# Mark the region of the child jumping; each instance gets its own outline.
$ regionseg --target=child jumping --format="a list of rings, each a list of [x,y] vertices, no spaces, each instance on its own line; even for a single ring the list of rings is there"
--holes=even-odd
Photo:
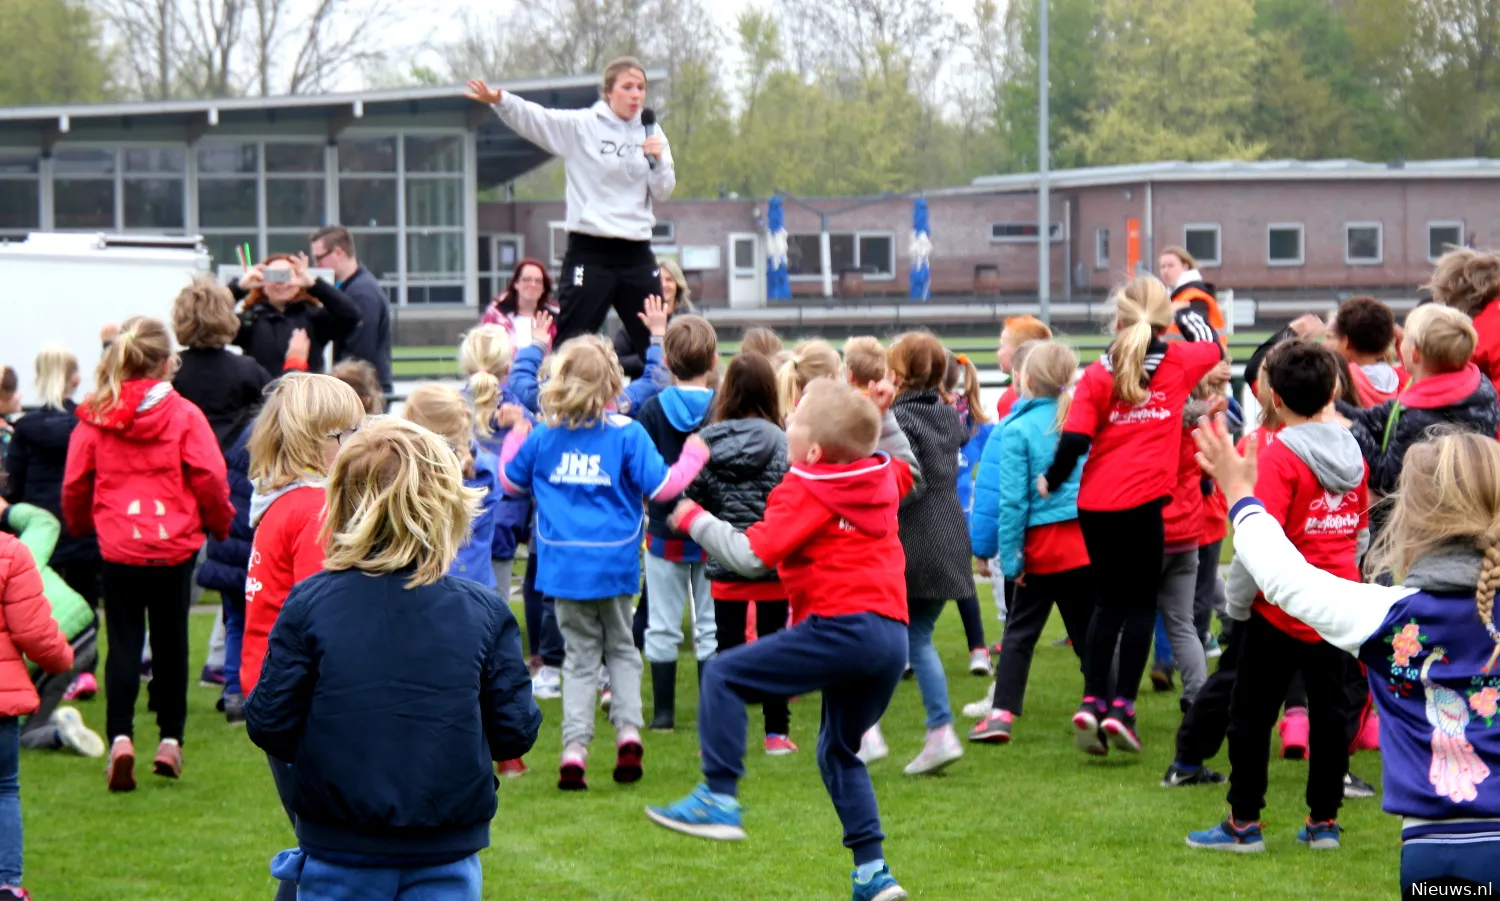
[[[521,757],[535,741],[542,717],[531,697],[516,623],[504,600],[482,586],[447,575],[481,499],[465,485],[458,458],[440,438],[410,423],[380,418],[347,441],[327,480],[328,517],[319,532],[329,551],[323,570],[293,588],[271,633],[259,686],[245,705],[249,737],[272,757],[287,762],[299,847],[276,855],[272,875],[298,884],[297,897],[305,901],[479,898],[483,890],[479,851],[490,844],[490,823],[497,809],[491,761]]]
[[[913,457],[892,416],[851,387],[826,378],[810,384],[788,427],[789,473],[770,496],[763,521],[742,533],[688,501],[673,513],[676,523],[728,567],[750,576],[777,570],[791,597],[793,627],[720,655],[706,671],[700,716],[704,782],[673,806],[647,808],[649,819],[667,828],[712,840],[745,839],[736,787],[743,774],[747,724],[746,705],[768,696],[780,697],[823,692],[818,763],[856,865],[852,875],[854,901],[900,901],[909,897],[885,864],[878,808],[867,770],[857,754],[863,734],[880,719],[900,680],[908,652],[906,590],[897,516],[900,499],[913,488]]]
[[[562,742],[558,786],[564,790],[586,790],[587,755],[594,728],[594,708],[601,665],[608,666],[613,698],[609,713],[617,731],[616,782],[637,782],[642,776],[641,658],[631,634],[631,603],[640,583],[641,499],[661,501],[679,496],[702,468],[708,451],[699,438],[688,437],[677,462],[668,468],[643,427],[629,417],[607,411],[622,391],[623,376],[610,345],[595,335],[568,341],[556,359],[552,377],[539,391],[544,422],[533,431],[523,422],[513,428],[502,451],[502,486],[510,494],[530,493],[536,500],[537,589],[554,600],[557,622],[565,643]]]

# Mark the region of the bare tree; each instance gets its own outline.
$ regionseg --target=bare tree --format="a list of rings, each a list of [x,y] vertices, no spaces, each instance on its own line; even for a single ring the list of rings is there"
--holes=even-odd
[[[124,69],[123,80],[131,92],[147,99],[166,99],[173,96],[178,20],[175,0],[102,0],[97,8],[110,33],[114,43],[123,50],[117,54]]]

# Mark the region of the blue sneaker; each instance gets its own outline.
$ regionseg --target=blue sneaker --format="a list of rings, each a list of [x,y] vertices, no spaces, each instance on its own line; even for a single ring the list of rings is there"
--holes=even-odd
[[[1263,852],[1265,848],[1260,823],[1251,823],[1242,827],[1235,826],[1231,818],[1227,820],[1208,830],[1193,832],[1189,834],[1186,841],[1189,847],[1243,853]]]
[[[747,837],[742,827],[741,808],[736,802],[732,808],[717,801],[705,785],[700,783],[690,795],[667,807],[648,807],[645,812],[652,821],[666,828],[693,836],[722,841],[740,841]]]
[[[1296,840],[1314,850],[1337,850],[1340,846],[1341,827],[1333,820],[1314,823],[1309,819],[1304,826],[1298,832]]]
[[[909,895],[896,881],[891,874],[888,866],[883,864],[880,870],[868,882],[860,883],[857,879],[858,870],[851,873],[852,888],[852,901],[907,901]]]

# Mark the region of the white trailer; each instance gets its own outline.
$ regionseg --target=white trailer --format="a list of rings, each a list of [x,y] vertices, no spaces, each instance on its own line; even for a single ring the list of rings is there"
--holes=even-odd
[[[137,315],[151,316],[170,326],[173,299],[196,276],[210,273],[210,258],[198,238],[89,234],[33,233],[24,242],[0,244],[0,363],[14,367],[19,377],[22,403],[29,407],[39,402],[34,382],[34,359],[39,350],[50,344],[63,345],[78,357],[83,385],[79,399],[89,391],[102,348],[98,334],[105,323],[118,323]]]

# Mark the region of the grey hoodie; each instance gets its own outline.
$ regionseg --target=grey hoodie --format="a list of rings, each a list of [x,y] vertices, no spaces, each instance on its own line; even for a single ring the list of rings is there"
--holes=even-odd
[[[1277,433],[1276,440],[1290,450],[1310,468],[1324,489],[1331,493],[1345,494],[1359,486],[1365,480],[1366,468],[1358,443],[1349,430],[1335,423],[1310,422],[1286,428]],[[1259,590],[1248,571],[1236,556],[1228,574],[1227,613],[1231,618],[1242,621],[1248,619],[1252,602]],[[1366,528],[1360,532],[1357,553],[1362,558],[1369,545],[1369,534]]]
[[[671,148],[666,146],[655,169],[650,168],[641,147],[647,135],[638,115],[630,121],[621,120],[602,99],[586,110],[561,110],[546,108],[506,91],[494,109],[502,121],[525,139],[564,159],[566,178],[566,230],[600,237],[649,242],[655,222],[652,204],[669,198],[676,183]]]
[[[301,487],[317,487],[323,484],[322,480],[307,478],[297,480],[280,488],[265,492],[256,484],[251,500],[251,506],[249,522],[252,528],[257,528],[259,522],[277,499],[286,494]]]

